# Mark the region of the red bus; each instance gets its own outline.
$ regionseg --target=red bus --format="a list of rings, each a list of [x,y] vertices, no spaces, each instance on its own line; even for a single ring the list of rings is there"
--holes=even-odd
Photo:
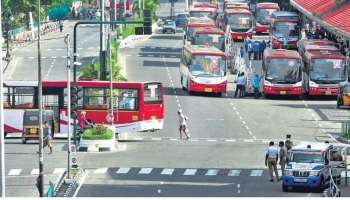
[[[256,28],[255,26],[256,33],[269,33],[270,29],[271,19],[271,15],[272,13],[280,10],[279,5],[276,3],[267,2],[263,3],[258,3],[256,6]]]
[[[300,23],[300,17],[296,13],[284,11],[280,11],[276,12],[271,13],[271,28],[270,32],[272,44],[272,47],[275,49],[287,48],[290,49],[297,49],[297,42],[300,38],[301,40]]]
[[[247,3],[233,2],[227,2],[224,7],[224,10],[228,9],[232,9],[237,8],[245,9],[249,10],[249,7]]]
[[[230,34],[232,39],[235,40],[242,40],[246,37],[252,38],[253,32],[253,17],[252,13],[248,10],[244,9],[227,9],[225,10],[224,19],[226,27],[226,33]]]
[[[331,96],[337,96],[339,93],[339,84],[347,81],[347,74],[346,57],[339,52],[335,52],[324,50],[317,51],[307,51],[303,57],[305,65],[304,82],[306,93],[310,96],[324,96],[322,95]]]
[[[134,83],[128,82],[122,83],[113,83],[114,103],[114,122],[117,133],[126,132],[151,131],[162,129],[164,120],[164,109],[163,88],[161,83],[157,82]],[[30,109],[38,109],[37,97],[38,93],[38,81],[5,81],[4,86],[4,97],[5,101],[3,102],[5,109],[5,133],[10,134],[16,132],[22,132],[23,128],[23,115],[25,110]],[[110,100],[109,86],[109,81],[79,81],[76,86],[82,87],[83,98],[78,102],[79,106],[78,115],[79,126],[83,128],[86,120],[90,121],[95,124],[107,124],[108,107]],[[53,110],[54,114],[54,135],[66,136],[68,128],[67,107],[67,81],[43,81],[43,103],[48,110]]]
[[[195,7],[205,7],[214,8],[218,9],[218,5],[213,3],[201,2],[197,3],[196,3],[192,6]]]
[[[340,52],[340,49],[338,48],[336,43],[331,41],[326,40],[314,39],[302,39],[297,42],[298,52],[299,50],[300,55],[305,55],[303,54],[307,51],[318,51],[323,50],[335,52]]]
[[[304,92],[303,89],[302,63],[302,59],[298,52],[293,50],[277,49],[268,49],[264,51],[263,64],[263,92],[265,96],[279,95],[302,96]]]
[[[194,34],[195,29],[202,28],[212,28],[216,27],[215,25],[215,21],[211,20],[213,19],[206,18],[202,18],[190,17],[187,23],[185,31],[184,40],[184,44],[189,43],[193,37],[193,32]]]
[[[227,82],[227,74],[226,57],[225,53],[213,46],[207,45],[185,45],[182,51],[182,55],[180,63],[181,86],[185,89],[191,94],[191,92],[199,92],[214,93],[220,95],[226,92]]]
[[[193,34],[193,38],[191,40],[191,44],[194,45],[212,45],[224,52],[226,52],[225,47],[227,42],[225,41],[227,40],[225,32],[218,28],[199,28],[195,30]]]
[[[211,19],[216,20],[217,16],[217,8],[209,7],[192,7],[189,12],[190,17],[194,17],[201,18],[206,17]]]
[[[249,8],[248,3],[245,1],[231,0],[224,0],[223,7],[224,11],[225,10],[227,5],[230,4],[237,4],[235,5],[241,4],[239,5],[244,6],[248,7],[249,10]]]

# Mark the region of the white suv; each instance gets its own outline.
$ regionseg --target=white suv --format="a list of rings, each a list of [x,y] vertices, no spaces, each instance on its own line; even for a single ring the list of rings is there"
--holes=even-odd
[[[176,25],[174,21],[172,20],[165,20],[165,21],[163,25],[163,33],[165,33],[170,32],[175,34],[176,32]]]

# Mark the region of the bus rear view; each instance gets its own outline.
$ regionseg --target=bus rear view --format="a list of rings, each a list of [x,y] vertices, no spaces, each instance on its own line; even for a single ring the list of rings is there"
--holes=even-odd
[[[264,52],[263,65],[264,80],[263,83],[263,92],[265,96],[279,95],[300,96],[303,94],[303,90],[302,83],[303,85],[302,76],[302,60],[300,56],[297,51],[280,49],[276,50],[272,49],[269,49]]]

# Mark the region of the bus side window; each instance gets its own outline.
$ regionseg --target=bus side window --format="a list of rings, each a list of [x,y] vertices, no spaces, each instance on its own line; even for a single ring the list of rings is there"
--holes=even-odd
[[[12,102],[13,100],[12,104],[14,108],[18,108],[27,109],[34,108],[34,96],[35,88],[33,87],[15,87],[11,90]]]
[[[134,111],[138,110],[138,98],[138,90],[136,89],[118,89],[120,90],[114,89],[118,91],[114,92],[114,98],[117,99],[118,105],[118,110],[123,110]]]
[[[10,100],[10,96],[9,92],[10,88],[5,86],[4,85],[4,89],[3,98],[4,96],[3,104],[4,108],[10,108],[11,106]]]
[[[107,96],[108,92],[107,91],[105,88],[85,88],[84,95],[84,107],[87,109],[107,109],[108,107],[107,100]]]

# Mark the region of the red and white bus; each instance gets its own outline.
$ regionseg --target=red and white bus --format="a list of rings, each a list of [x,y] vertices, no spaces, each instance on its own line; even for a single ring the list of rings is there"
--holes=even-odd
[[[338,48],[336,43],[331,41],[326,40],[314,39],[302,39],[297,42],[297,44],[298,50],[301,56],[302,54],[303,56],[306,51],[317,51],[324,50],[334,52],[340,52],[340,49]]]
[[[195,30],[193,34],[193,38],[191,40],[191,45],[212,45],[224,52],[226,52],[226,43],[229,43],[225,40],[227,40],[226,33],[220,29],[218,28],[199,28]]]
[[[238,5],[239,4],[241,6],[248,7],[249,10],[249,8],[248,3],[246,1],[232,0],[224,0],[223,5],[223,9],[225,10],[228,4],[234,4]]]
[[[348,68],[346,64],[346,57],[339,52],[335,52],[324,50],[317,51],[307,51],[303,57],[305,65],[304,82],[306,93],[310,96],[337,96],[339,93],[339,84],[347,81],[347,74]]]
[[[232,39],[235,40],[242,40],[246,37],[252,38],[253,32],[253,17],[252,13],[248,10],[244,9],[226,9],[224,14],[224,18],[226,29],[226,33],[230,34]]]
[[[271,15],[272,13],[280,10],[279,6],[277,3],[265,2],[263,3],[258,3],[256,6],[256,28],[255,26],[256,33],[269,33],[270,29],[271,19]]]
[[[190,43],[191,40],[193,36],[195,29],[200,28],[212,28],[216,27],[215,23],[216,22],[211,19],[207,18],[202,18],[190,17],[187,23],[185,30],[184,40],[184,44],[189,43]]]
[[[274,95],[302,96],[304,92],[303,89],[302,63],[302,59],[298,52],[293,50],[277,49],[268,49],[264,51],[263,64],[263,92],[266,97]]]
[[[185,45],[182,51],[182,55],[180,64],[181,86],[185,89],[191,94],[191,92],[202,92],[219,94],[219,95],[226,92],[227,82],[227,74],[226,57],[225,53],[213,46],[207,45]]]
[[[288,49],[297,49],[297,43],[300,38],[301,40],[300,23],[301,25],[300,17],[296,13],[284,11],[276,11],[278,12],[273,12],[271,15],[271,28],[270,32],[272,43],[272,47],[275,49],[287,48]]]
[[[228,9],[232,9],[236,8],[236,9],[240,8],[241,9],[245,9],[249,10],[249,7],[247,3],[235,2],[227,2],[224,7],[224,10]]]
[[[163,88],[161,83],[157,82],[129,83],[130,82],[120,83],[113,83],[114,105],[114,122],[117,133],[127,132],[150,131],[162,129],[164,121],[164,109]],[[38,94],[38,81],[5,81],[4,86],[4,97],[5,101],[3,102],[5,109],[5,133],[10,135],[11,133],[23,131],[23,116],[25,110],[38,108],[37,96]],[[76,86],[82,87],[83,98],[78,102],[79,106],[78,115],[79,126],[83,128],[86,121],[87,120],[95,124],[104,124],[108,125],[108,106],[110,101],[109,82],[105,81],[79,81]],[[67,106],[67,81],[43,81],[43,101],[46,109],[54,111],[54,134],[59,135],[66,135],[68,129]]]
[[[218,9],[218,4],[205,2],[198,2],[200,3],[196,3],[192,6],[195,7],[205,7],[214,8]]]
[[[215,21],[217,18],[217,8],[209,7],[192,7],[189,12],[190,17],[204,18],[205,17],[212,19]]]

